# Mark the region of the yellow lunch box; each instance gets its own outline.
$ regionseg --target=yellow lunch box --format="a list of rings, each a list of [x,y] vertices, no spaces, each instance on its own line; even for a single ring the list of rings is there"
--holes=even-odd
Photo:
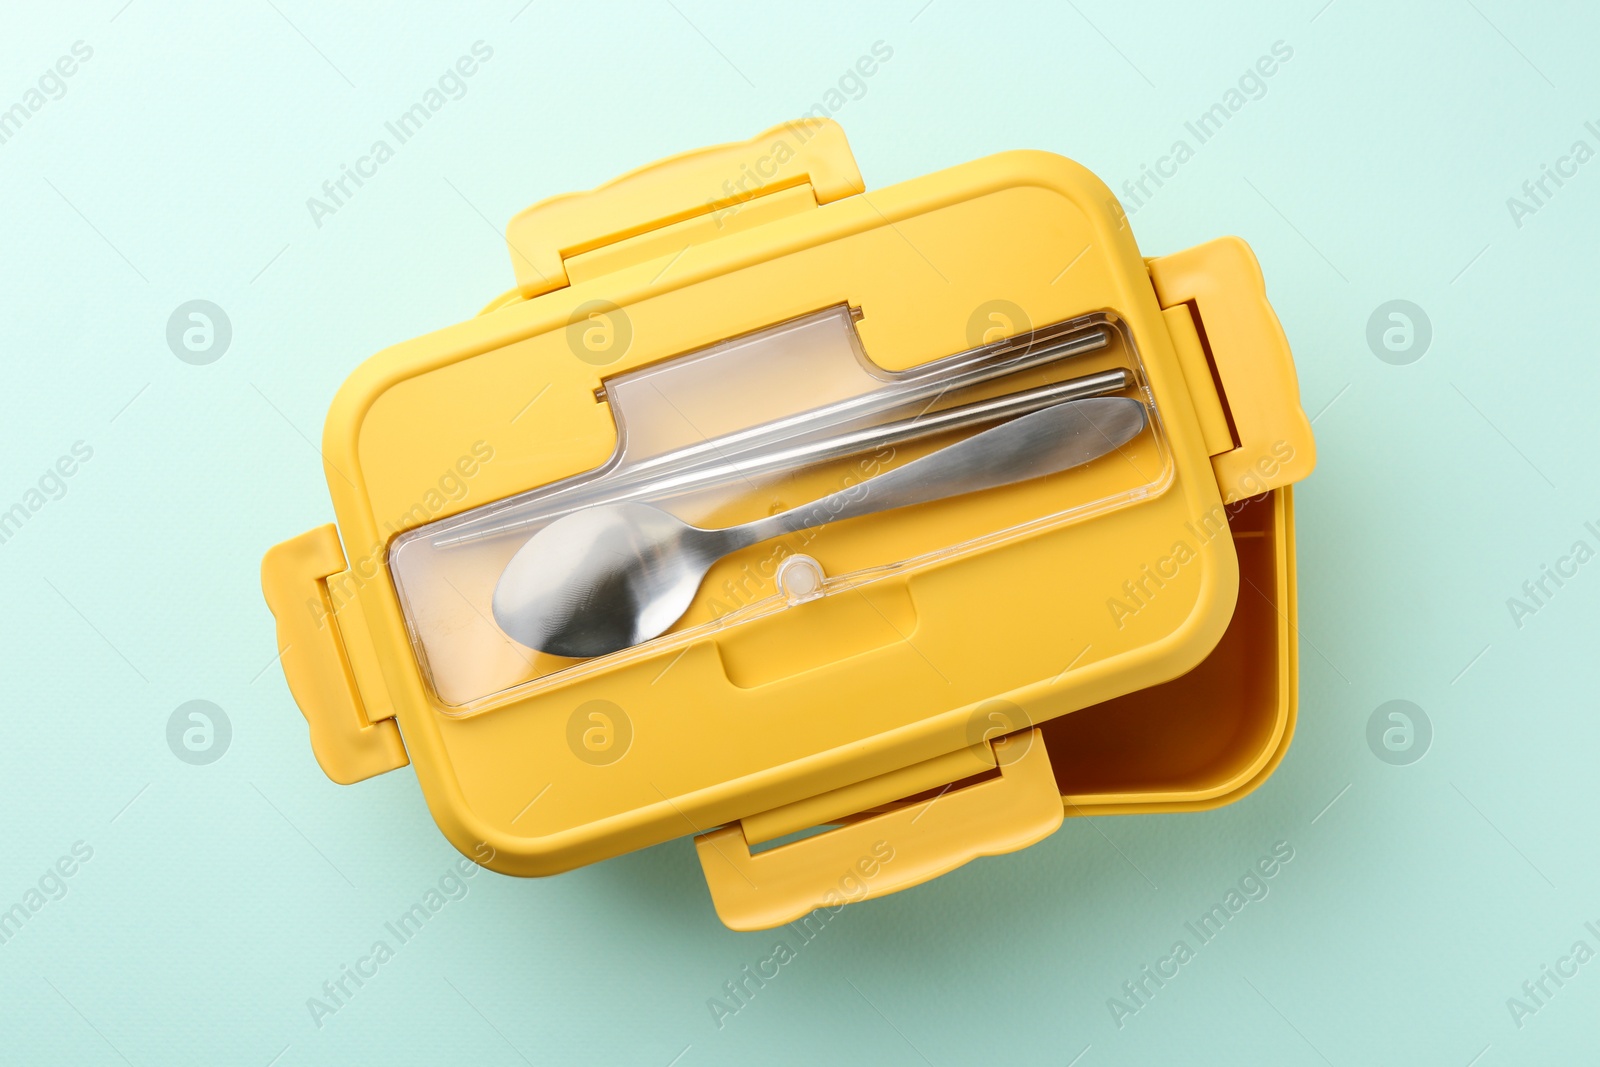
[[[1315,451],[1289,351],[1248,246],[1232,237],[1146,261],[1111,191],[1080,165],[1046,152],[1010,151],[868,194],[839,126],[816,118],[650,165],[589,192],[548,199],[513,218],[507,233],[517,285],[470,320],[384,350],[358,367],[332,401],[322,446],[336,521],[271,548],[261,568],[285,674],[325,773],[346,784],[412,763],[437,825],[464,855],[508,875],[549,875],[692,833],[719,917],[733,929],[758,929],[916,885],[978,857],[1024,848],[1073,815],[1205,809],[1243,796],[1276,767],[1293,731],[1297,682],[1292,484],[1312,471]],[[718,558],[681,615],[628,642],[585,653],[519,636],[497,594],[516,569],[564,567],[541,534],[569,518],[631,499],[708,530],[761,519],[819,499],[872,493],[872,479],[967,438],[1021,403],[1083,405],[1092,395],[1142,404],[1143,428],[1076,467],[994,488],[788,532]]]

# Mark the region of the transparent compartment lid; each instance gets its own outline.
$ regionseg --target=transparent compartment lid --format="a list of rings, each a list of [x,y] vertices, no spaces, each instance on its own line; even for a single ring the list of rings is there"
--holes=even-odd
[[[1074,398],[1122,393],[1150,401],[1132,338],[1113,315],[1085,316],[898,372],[883,372],[865,354],[854,325],[859,313],[841,304],[611,378],[601,390],[617,424],[617,446],[610,460],[594,469],[411,531],[394,540],[388,558],[417,657],[440,704],[455,714],[480,709],[527,688],[567,679],[694,638],[713,628],[754,622],[799,601],[784,595],[776,575],[778,558],[743,576],[731,596],[715,567],[690,612],[663,636],[596,659],[574,659],[540,653],[513,640],[496,624],[492,607],[495,587],[517,551],[550,522],[593,505],[628,500],[646,501],[693,525],[714,529],[757,518],[819,497],[1007,419]],[[882,520],[869,518],[825,528],[836,553],[817,552],[821,595],[837,582],[859,582],[900,567],[977,548],[980,543],[1036,523],[1109,508],[1151,492],[1169,467],[1157,418],[1150,410],[1160,462],[1094,497],[999,514],[991,524],[969,522],[956,542],[924,539],[900,520],[898,545],[864,552],[833,531]],[[775,555],[793,555],[796,546],[778,544]]]

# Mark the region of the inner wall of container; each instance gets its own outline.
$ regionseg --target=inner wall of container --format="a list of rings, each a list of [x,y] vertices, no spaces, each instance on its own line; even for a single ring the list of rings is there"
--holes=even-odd
[[[625,657],[735,627],[755,640],[761,619],[789,606],[776,584],[777,563],[795,550],[814,555],[825,567],[824,595],[915,566],[978,550],[999,539],[1125,505],[1160,490],[1172,466],[1157,411],[1144,438],[1157,461],[1137,476],[1132,465],[1064,472],[1030,483],[985,491],[985,508],[960,511],[962,497],[831,525],[818,537],[750,549],[713,567],[695,603],[677,626],[656,640],[591,660],[568,659],[527,649],[502,633],[492,618],[492,590],[511,557],[547,524],[582,507],[626,498],[653,504],[692,524],[709,528],[749,521],[845,488],[994,424],[981,424],[808,464],[797,470],[782,463],[792,450],[882,425],[921,420],[951,408],[1106,372],[1128,371],[1133,386],[1121,392],[1151,404],[1142,363],[1125,326],[1112,314],[1092,314],[968,350],[903,372],[884,372],[865,353],[854,325],[859,312],[840,304],[607,380],[603,394],[618,424],[618,451],[597,469],[419,528],[396,539],[388,557],[414,648],[436,701],[449,713],[477,712],[538,688],[622,664]],[[916,512],[935,518],[922,526],[902,518]],[[1058,483],[1059,493],[1040,492],[1039,483]]]
[[[1275,493],[1248,500],[1229,516],[1240,569],[1240,591],[1233,619],[1215,650],[1192,671],[1176,679],[1053,719],[1041,726],[1061,794],[1079,799],[1100,795],[1142,793],[1154,803],[1174,794],[1205,793],[1232,781],[1258,761],[1274,739],[1291,695],[1279,668],[1281,595],[1278,580],[1280,544]]]

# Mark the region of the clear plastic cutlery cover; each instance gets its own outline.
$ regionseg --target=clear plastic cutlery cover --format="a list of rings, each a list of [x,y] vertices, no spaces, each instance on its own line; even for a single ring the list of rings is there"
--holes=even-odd
[[[468,715],[545,685],[619,665],[623,658],[731,635],[760,642],[764,622],[780,612],[803,612],[818,597],[859,597],[870,583],[910,568],[938,569],[1046,527],[1073,523],[1161,492],[1172,477],[1172,462],[1130,330],[1112,313],[1092,314],[1018,333],[998,315],[989,334],[976,322],[973,347],[898,373],[879,368],[857,334],[860,311],[842,303],[606,379],[595,401],[607,405],[617,428],[617,448],[606,462],[589,471],[409,531],[392,542],[388,561],[414,650],[442,711]],[[498,626],[491,606],[497,584],[513,556],[550,523],[581,509],[618,501],[641,501],[701,528],[734,527],[850,488],[946,445],[1044,407],[1096,396],[1129,396],[1147,405],[1147,427],[1136,436],[1083,465],[1031,480],[801,530],[732,553],[713,564],[686,613],[659,638],[588,660],[549,655],[516,642]],[[537,398],[518,417],[539,419]],[[612,328],[601,311],[592,328]]]

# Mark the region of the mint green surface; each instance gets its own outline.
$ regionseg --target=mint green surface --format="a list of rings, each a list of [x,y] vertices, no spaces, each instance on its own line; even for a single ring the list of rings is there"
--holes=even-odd
[[[28,914],[0,946],[0,1061],[90,1064],[967,1064],[1480,1064],[1588,1062],[1600,1034],[1600,870],[1595,841],[1600,484],[1595,475],[1600,208],[1600,16],[1591,5],[1476,0],[1420,5],[1348,0],[1216,5],[845,3],[775,7],[705,0],[341,10],[297,0],[209,5],[107,0],[11,7],[0,22],[0,190],[3,200],[0,510],[21,503],[27,519],[0,543],[7,740],[0,758],[0,906]],[[347,789],[322,777],[279,669],[257,569],[267,546],[333,518],[314,443],[335,388],[372,351],[467,317],[512,277],[498,229],[520,208],[682,150],[747,136],[820,105],[843,124],[874,189],[1006,148],[1046,148],[1085,163],[1123,196],[1147,255],[1234,233],[1252,242],[1294,349],[1321,463],[1298,493],[1302,684],[1300,730],[1281,769],[1247,800],[1209,814],[1073,819],[1042,844],[837,915],[741,1008],[714,1014],[707,1002],[771,954],[775,935],[728,933],[715,919],[688,839],[547,880],[448,877],[458,857],[432,824],[409,768]],[[312,198],[480,40],[493,55],[338,211],[312,219]],[[233,339],[216,362],[192,366],[167,347],[168,316],[195,298],[225,309]],[[175,758],[167,720],[188,700],[212,701],[232,724],[225,755],[205,766]],[[1293,854],[1208,944],[1188,930],[1276,846]],[[1203,144],[1188,128],[1279,43],[1289,53]],[[393,955],[333,1012],[314,1019],[307,1002],[385,938]],[[1391,299],[1423,308],[1432,340],[1419,361],[1394,363],[1406,321],[1368,322]],[[1420,706],[1431,726],[1429,746],[1397,720],[1369,747],[1368,718],[1392,699]],[[447,903],[404,944],[383,925],[442,885]],[[1182,939],[1193,956],[1138,1002],[1124,993]],[[62,81],[40,77],[81,40],[93,53]],[[893,53],[868,79],[840,78],[880,41]],[[1147,164],[1170,176],[1127,194]]]

